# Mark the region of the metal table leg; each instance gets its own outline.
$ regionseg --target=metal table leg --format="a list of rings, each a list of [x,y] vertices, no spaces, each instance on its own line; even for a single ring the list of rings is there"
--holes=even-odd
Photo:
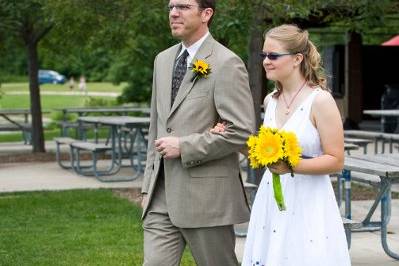
[[[394,252],[389,249],[387,241],[387,226],[389,222],[391,214],[391,184],[389,180],[385,179],[384,178],[381,182],[385,181],[386,184],[384,184],[386,187],[385,192],[381,200],[381,242],[384,250],[387,255],[397,260],[399,260],[399,254]]]
[[[351,173],[349,170],[345,170],[345,168],[342,172],[342,175],[345,181],[344,180],[345,184],[345,216],[347,219],[351,219]]]

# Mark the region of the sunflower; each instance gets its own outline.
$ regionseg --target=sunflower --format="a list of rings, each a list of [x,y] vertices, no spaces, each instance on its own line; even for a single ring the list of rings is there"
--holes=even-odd
[[[196,60],[193,64],[192,68],[192,72],[196,73],[196,74],[206,78],[209,73],[210,73],[210,69],[209,64],[202,60]]]
[[[301,154],[302,151],[297,138],[295,134],[292,132],[281,132],[282,136],[284,140],[284,151],[288,161],[291,167],[295,167],[299,162]]]
[[[255,156],[261,164],[266,166],[275,163],[279,160],[283,158],[284,154],[283,147],[283,141],[280,134],[275,133],[271,130],[263,129],[261,128],[258,141],[254,151]]]

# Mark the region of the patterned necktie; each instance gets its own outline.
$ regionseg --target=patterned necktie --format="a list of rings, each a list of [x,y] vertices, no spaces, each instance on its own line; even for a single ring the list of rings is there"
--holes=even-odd
[[[171,106],[173,105],[175,98],[178,92],[179,88],[187,70],[187,60],[188,53],[186,49],[181,56],[177,59],[177,61],[173,75],[172,82],[172,87],[171,102]]]

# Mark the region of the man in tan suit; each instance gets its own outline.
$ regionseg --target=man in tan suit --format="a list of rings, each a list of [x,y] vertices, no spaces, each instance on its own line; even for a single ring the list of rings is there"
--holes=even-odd
[[[154,63],[148,155],[142,190],[143,195],[144,259],[144,266],[168,266],[179,265],[184,248],[187,243],[197,264],[201,266],[226,266],[238,264],[234,251],[235,245],[234,224],[249,221],[249,211],[239,173],[238,151],[245,147],[246,140],[254,130],[255,122],[252,99],[248,82],[248,76],[244,65],[240,58],[212,38],[207,29],[215,9],[215,0],[169,0],[169,17],[172,34],[182,42],[158,54]],[[197,59],[202,60],[211,67],[211,72],[207,77],[199,76],[195,78],[189,66]],[[219,122],[223,122],[226,126],[224,134],[213,134],[208,131]]]

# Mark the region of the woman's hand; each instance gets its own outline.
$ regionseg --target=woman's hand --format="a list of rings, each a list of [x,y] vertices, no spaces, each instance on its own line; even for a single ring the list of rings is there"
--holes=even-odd
[[[142,208],[144,209],[148,203],[148,199],[147,194],[142,194],[141,205]]]
[[[214,127],[210,129],[210,132],[216,134],[220,134],[224,132],[225,132],[226,125],[223,121],[223,123],[217,123]]]
[[[268,169],[273,173],[282,175],[281,174],[291,173],[291,170],[287,163],[283,161],[279,161],[276,163],[274,163],[269,166],[268,165]]]
[[[210,129],[210,132],[216,134],[221,134],[225,132],[227,127],[226,122],[222,122],[224,123],[217,123],[214,127]],[[240,149],[240,153],[244,154],[242,155],[248,156],[248,150],[249,149],[245,148],[241,150]]]

